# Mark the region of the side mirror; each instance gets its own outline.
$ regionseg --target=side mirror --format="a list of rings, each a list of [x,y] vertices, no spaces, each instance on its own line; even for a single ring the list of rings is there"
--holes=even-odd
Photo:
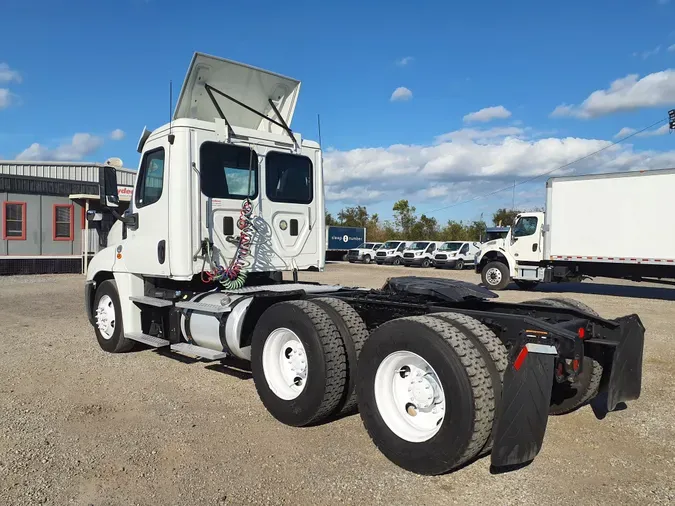
[[[117,184],[116,169],[108,164],[99,169],[100,195],[100,202],[103,207],[111,208],[115,208],[119,207],[119,200]]]
[[[103,217],[103,213],[97,212],[93,210],[89,210],[86,215],[86,217],[87,221],[92,222],[98,222],[102,221]]]

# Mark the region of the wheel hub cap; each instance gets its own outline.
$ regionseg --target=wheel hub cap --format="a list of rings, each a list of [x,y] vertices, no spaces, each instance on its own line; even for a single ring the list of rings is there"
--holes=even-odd
[[[103,295],[99,300],[95,313],[95,317],[96,325],[102,337],[107,340],[112,338],[115,328],[115,309],[111,298],[107,295]]]
[[[270,390],[281,399],[290,400],[297,398],[304,390],[308,376],[308,362],[306,352],[302,343],[296,333],[286,328],[277,328],[270,333],[263,347],[262,360],[264,375]]]

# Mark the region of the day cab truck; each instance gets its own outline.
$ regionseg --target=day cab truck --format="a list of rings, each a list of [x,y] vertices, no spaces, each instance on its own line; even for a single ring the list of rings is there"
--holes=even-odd
[[[108,164],[100,169],[100,208],[87,213],[87,220],[100,225],[104,213],[116,217],[104,248],[89,262],[84,289],[84,305],[99,347],[109,353],[123,353],[142,346],[239,366],[249,363],[258,397],[271,416],[288,426],[314,425],[357,410],[376,447],[395,464],[418,474],[438,474],[454,470],[480,456],[491,454],[492,465],[504,468],[532,461],[542,446],[549,414],[569,413],[592,400],[607,411],[640,395],[644,328],[636,314],[606,320],[588,307],[566,299],[544,299],[524,304],[506,304],[484,287],[456,281],[421,277],[391,277],[379,290],[299,281],[299,271],[324,270],[326,245],[321,147],[290,129],[301,82],[275,73],[197,52],[191,61],[171,123],[143,133],[139,142],[140,162],[130,210],[120,215],[115,166]],[[302,445],[303,432],[293,434]],[[219,394],[230,395],[225,385]]]
[[[521,289],[532,289],[540,283],[572,281],[580,281],[587,277],[623,278],[638,281],[675,280],[675,234],[664,232],[663,221],[675,216],[675,169],[666,169],[550,178],[547,183],[545,212],[521,213],[504,239],[498,239],[483,244],[476,260],[476,272],[481,274],[484,286],[494,290],[504,289],[513,281]]]

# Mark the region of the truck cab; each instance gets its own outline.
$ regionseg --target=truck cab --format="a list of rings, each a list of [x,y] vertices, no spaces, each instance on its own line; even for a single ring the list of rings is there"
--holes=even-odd
[[[375,258],[377,264],[381,265],[385,264],[390,265],[401,265],[403,262],[403,252],[412,243],[409,241],[401,241],[395,240],[385,242],[377,252]]]
[[[366,264],[370,263],[374,260],[376,253],[380,248],[384,244],[379,242],[364,242],[356,248],[349,250],[348,255],[348,261],[351,263],[358,262],[362,262]]]
[[[532,288],[544,278],[543,253],[544,213],[540,212],[527,212],[517,216],[514,224],[503,239],[496,239],[482,244],[479,252],[475,260],[475,269],[482,277],[483,284],[491,289],[499,290],[506,288],[512,279],[522,288]]]
[[[475,257],[480,249],[480,243],[464,241],[449,241],[444,243],[439,247],[434,256],[434,266],[437,268],[454,268],[461,271],[466,265],[473,265]]]
[[[426,268],[431,266],[433,262],[433,257],[435,250],[443,243],[432,241],[416,241],[403,251],[403,263],[407,266],[420,266]]]

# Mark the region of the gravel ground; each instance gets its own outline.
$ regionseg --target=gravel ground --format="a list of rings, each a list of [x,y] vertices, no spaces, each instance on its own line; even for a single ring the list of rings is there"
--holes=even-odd
[[[121,355],[106,354],[99,348],[83,311],[82,276],[0,277],[0,505],[65,504],[103,505],[162,504],[180,505],[257,504],[528,504],[580,502],[588,504],[664,504],[675,501],[675,420],[673,408],[675,385],[675,349],[672,343],[675,289],[603,280],[575,285],[546,286],[534,292],[506,291],[499,294],[506,301],[520,301],[563,291],[609,317],[637,312],[647,328],[642,397],[599,421],[588,406],[570,415],[550,418],[542,451],[530,466],[507,474],[491,475],[487,458],[453,473],[438,477],[420,477],[393,466],[371,443],[357,415],[312,428],[289,428],[275,421],[263,408],[247,371],[163,355],[150,349]],[[351,286],[380,287],[389,276],[410,274],[407,268],[330,264],[325,273],[306,273],[301,278]],[[479,277],[471,272],[438,271],[416,269],[415,274],[446,276],[477,282]]]

